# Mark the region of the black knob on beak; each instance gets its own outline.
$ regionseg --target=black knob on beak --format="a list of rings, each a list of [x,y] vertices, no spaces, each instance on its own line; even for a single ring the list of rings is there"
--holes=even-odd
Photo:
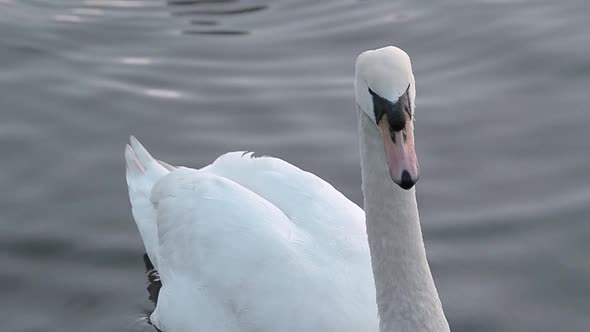
[[[409,174],[408,170],[404,170],[402,173],[401,180],[399,184],[399,186],[403,189],[407,190],[413,187],[415,183],[415,182],[411,177],[410,172]]]

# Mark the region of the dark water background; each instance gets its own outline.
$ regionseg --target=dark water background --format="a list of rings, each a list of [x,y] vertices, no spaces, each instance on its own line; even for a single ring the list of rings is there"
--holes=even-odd
[[[130,215],[123,173],[122,149],[130,133],[137,135],[159,158],[178,165],[203,166],[227,150],[249,150],[281,157],[328,180],[356,202],[361,202],[360,177],[352,83],[354,58],[363,50],[393,44],[404,48],[412,58],[418,86],[416,136],[422,172],[418,195],[429,258],[450,324],[455,332],[590,331],[590,25],[590,4],[587,0],[421,1],[323,0],[243,1],[233,0],[0,0],[0,332],[73,331],[142,331],[141,312],[148,307],[141,257],[142,244]]]

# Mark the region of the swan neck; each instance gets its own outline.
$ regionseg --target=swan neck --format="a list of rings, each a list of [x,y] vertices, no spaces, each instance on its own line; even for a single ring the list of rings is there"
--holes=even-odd
[[[374,277],[381,332],[398,332],[402,331],[415,332],[444,332],[449,330],[427,260],[420,225],[415,193],[415,189],[403,190],[391,180],[386,162],[382,137],[376,126],[369,117],[360,109],[358,112],[363,194],[366,217],[366,225]]]

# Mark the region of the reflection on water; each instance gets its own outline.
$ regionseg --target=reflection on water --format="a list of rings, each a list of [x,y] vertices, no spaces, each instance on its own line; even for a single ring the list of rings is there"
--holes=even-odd
[[[85,0],[80,8],[71,8],[68,13],[61,13],[54,16],[55,20],[61,22],[78,23],[84,20],[86,16],[116,15],[113,11],[120,10],[161,9],[167,6],[171,15],[176,16],[183,20],[188,26],[180,29],[183,34],[196,35],[242,35],[247,34],[248,30],[232,27],[227,17],[254,13],[267,9],[268,4],[250,4],[234,0],[169,0],[165,2],[148,0]]]
[[[142,272],[141,243],[130,215],[123,175],[122,153],[128,134],[135,134],[160,158],[175,164],[203,166],[227,150],[249,150],[281,157],[325,178],[354,201],[361,202],[360,181],[352,82],[354,57],[363,50],[393,44],[403,47],[412,57],[418,85],[416,139],[423,176],[417,188],[425,238],[433,272],[453,331],[585,331],[590,324],[589,253],[590,159],[587,109],[590,41],[587,1],[429,1],[287,0],[283,1],[145,0],[90,0],[22,1],[0,0],[0,85],[0,155],[0,187],[0,301],[3,311],[1,331],[139,331],[145,326],[137,319],[148,305]]]
[[[246,30],[229,27],[223,23],[224,17],[229,15],[233,16],[238,15],[254,13],[267,9],[268,5],[244,4],[236,0],[205,0],[201,1],[183,0],[170,0],[166,2],[172,9],[172,14],[176,16],[186,17],[190,17],[189,23],[192,27],[181,30],[184,34],[195,35],[223,35],[230,36],[243,35],[249,33]]]
[[[158,7],[162,5],[159,1],[139,0],[84,0],[84,5],[88,7],[105,8],[138,8],[153,7],[155,6]]]

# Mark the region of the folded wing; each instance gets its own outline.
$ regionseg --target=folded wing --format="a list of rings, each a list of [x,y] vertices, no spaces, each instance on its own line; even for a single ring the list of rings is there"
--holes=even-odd
[[[364,215],[361,209],[324,181],[285,162],[274,158],[253,158],[242,153],[230,153],[222,156],[211,165],[199,170],[166,166],[152,158],[136,140],[132,139],[132,144],[126,152],[128,184],[133,213],[148,254],[159,273],[162,285],[151,321],[163,332],[190,331],[323,331],[327,330],[354,331],[377,325],[375,297],[363,219]]]

